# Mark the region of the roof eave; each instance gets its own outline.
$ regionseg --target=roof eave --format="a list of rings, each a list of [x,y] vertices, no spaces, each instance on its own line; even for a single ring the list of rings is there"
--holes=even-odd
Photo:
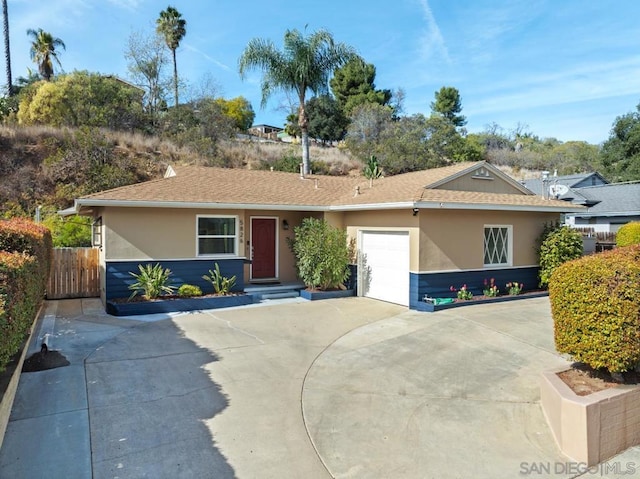
[[[75,210],[78,211],[84,207],[103,207],[107,206],[111,207],[140,208],[168,208],[191,209],[243,209],[266,210],[307,211],[325,211],[329,208],[327,206],[311,205],[266,204],[238,203],[187,202],[173,201],[147,201],[125,200],[114,200],[92,199],[82,199],[76,200]]]

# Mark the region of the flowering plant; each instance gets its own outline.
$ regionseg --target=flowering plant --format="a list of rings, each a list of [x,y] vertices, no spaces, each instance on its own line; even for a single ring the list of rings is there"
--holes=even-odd
[[[484,279],[484,285],[483,294],[488,297],[497,297],[499,293],[499,289],[495,283],[495,279],[491,278],[490,280]]]
[[[473,294],[467,289],[467,285],[463,284],[461,288],[458,291],[454,286],[450,286],[450,291],[455,292],[457,292],[457,298],[461,300],[470,300],[473,298]]]
[[[520,294],[522,290],[524,285],[523,283],[514,282],[510,282],[505,285],[508,290],[509,295],[516,295]]]

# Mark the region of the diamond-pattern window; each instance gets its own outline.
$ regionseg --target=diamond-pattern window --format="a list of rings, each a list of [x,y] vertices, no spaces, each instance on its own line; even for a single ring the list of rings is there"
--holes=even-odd
[[[510,261],[510,254],[509,227],[503,226],[484,227],[484,266],[499,265],[508,265]]]

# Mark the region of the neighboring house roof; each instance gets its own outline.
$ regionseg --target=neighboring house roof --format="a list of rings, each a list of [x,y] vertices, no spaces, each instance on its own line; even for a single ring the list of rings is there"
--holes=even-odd
[[[586,211],[574,214],[581,217],[602,216],[640,216],[640,182],[627,183],[610,184],[580,188],[576,190],[580,195],[586,199],[588,203],[594,205],[589,207]]]
[[[583,208],[563,201],[550,200],[534,195],[496,168],[484,162],[459,163],[446,167],[402,174],[374,180],[373,187],[369,188],[369,180],[362,177],[342,176],[308,176],[303,179],[298,174],[273,171],[188,166],[169,168],[165,178],[109,190],[77,199],[71,213],[95,206],[237,208],[321,211],[335,211],[401,208],[506,209],[534,211],[578,211]],[[515,186],[520,194],[505,194],[446,190],[446,182],[467,173],[472,174],[481,167]]]
[[[598,185],[608,184],[608,181],[597,172],[558,176],[549,176],[547,183],[548,187],[555,184],[566,186],[570,190],[566,193],[558,198],[567,201],[571,201],[578,204],[587,204],[587,200],[574,190],[577,188]],[[541,178],[535,178],[522,181],[525,186],[534,193],[539,195],[544,196],[543,187],[543,182]]]

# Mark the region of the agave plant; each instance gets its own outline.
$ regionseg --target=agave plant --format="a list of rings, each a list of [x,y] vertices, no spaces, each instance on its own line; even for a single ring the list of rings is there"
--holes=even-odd
[[[172,294],[175,289],[171,284],[171,272],[168,268],[164,269],[159,263],[153,266],[148,263],[146,266],[138,265],[140,273],[138,274],[131,272],[130,273],[137,281],[130,285],[129,289],[133,291],[129,299],[130,300],[140,292],[142,292],[143,297],[147,299],[154,299],[163,294]]]
[[[236,277],[235,275],[229,278],[222,276],[218,263],[214,263],[214,270],[209,270],[209,275],[203,275],[202,278],[212,283],[214,290],[215,294],[222,295],[228,295],[234,286],[236,282]]]

